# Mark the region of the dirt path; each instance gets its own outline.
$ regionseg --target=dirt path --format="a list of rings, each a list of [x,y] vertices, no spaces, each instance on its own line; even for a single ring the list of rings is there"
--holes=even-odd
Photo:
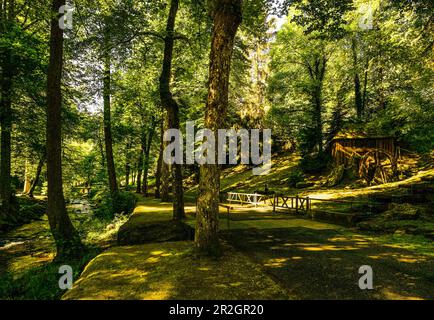
[[[238,250],[245,254],[258,264],[282,286],[293,295],[303,299],[434,299],[434,257],[426,255],[422,255],[414,252],[375,243],[370,236],[355,234],[349,231],[328,229],[318,230],[301,227],[279,229],[248,229],[232,231],[226,231],[224,237]],[[368,265],[373,268],[374,276],[374,290],[361,290],[358,285],[359,277],[358,270],[361,265]]]

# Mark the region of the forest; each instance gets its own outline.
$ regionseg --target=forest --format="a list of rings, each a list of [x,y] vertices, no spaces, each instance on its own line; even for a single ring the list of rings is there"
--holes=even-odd
[[[433,1],[427,0],[35,0],[0,0],[0,300],[118,299],[183,300],[402,299],[434,299],[434,122]],[[236,134],[224,137],[237,155],[214,155],[223,130]],[[374,274],[374,281],[360,271],[367,265]],[[256,174],[259,164],[268,165],[266,171]]]

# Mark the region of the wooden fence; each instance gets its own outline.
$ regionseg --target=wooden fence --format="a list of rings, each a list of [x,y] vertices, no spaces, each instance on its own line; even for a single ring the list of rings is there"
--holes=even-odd
[[[272,200],[273,212],[276,212],[276,209],[280,208],[281,209],[293,210],[297,214],[301,213],[305,214],[308,213],[311,208],[311,201],[309,197],[289,196],[275,195]]]
[[[254,194],[240,193],[229,192],[228,194],[227,192],[227,200],[229,204],[236,203],[240,203],[241,205],[248,204],[254,205],[256,208],[259,204],[264,203],[264,205],[269,198],[269,196],[259,194],[255,193]]]

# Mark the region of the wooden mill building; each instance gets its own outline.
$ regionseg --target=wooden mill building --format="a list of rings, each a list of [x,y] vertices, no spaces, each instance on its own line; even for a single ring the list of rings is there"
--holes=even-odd
[[[360,135],[354,135],[352,136],[337,136],[332,142],[332,156],[338,166],[342,164],[346,165],[353,161],[354,157],[360,158],[368,152],[377,151],[385,152],[390,155],[395,159],[399,156],[399,149],[397,146],[396,138],[388,136],[378,136],[376,137]]]

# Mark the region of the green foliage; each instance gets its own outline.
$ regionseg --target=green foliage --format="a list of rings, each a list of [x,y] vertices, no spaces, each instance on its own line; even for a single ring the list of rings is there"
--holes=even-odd
[[[406,147],[421,152],[428,152],[434,148],[433,105],[433,89],[429,84],[433,79],[432,56],[432,34],[430,24],[432,4],[428,1],[412,2],[408,1],[344,1],[313,0],[309,1],[286,1],[285,5],[289,16],[287,24],[277,33],[276,41],[271,45],[270,75],[268,79],[268,96],[271,106],[267,121],[274,131],[288,140],[295,139],[302,154],[310,154],[316,150],[320,134],[326,148],[332,138],[342,130],[367,133],[373,136],[395,136]],[[315,68],[310,68],[318,55],[327,57],[327,62],[322,87],[309,76]],[[361,18],[372,12],[372,26],[366,29],[360,27]],[[312,107],[314,101],[321,101],[321,111]],[[318,123],[322,123],[322,129],[318,130]]]
[[[24,220],[29,221],[34,220],[39,218],[44,214],[45,214],[47,207],[46,203],[36,203],[26,206],[22,206],[21,205],[19,214]]]
[[[316,174],[321,173],[326,169],[331,159],[330,160],[330,155],[329,155],[325,153],[320,153],[322,154],[306,155],[301,159],[300,166],[303,171],[303,172],[308,173]]]
[[[17,276],[9,273],[0,276],[0,299],[9,300],[58,300],[65,291],[60,289],[58,283],[60,275],[59,270],[60,265],[55,263],[51,263],[40,267],[32,268]],[[73,270],[73,278],[74,280],[78,278],[86,264],[99,253],[99,249],[91,249],[88,254],[79,261],[69,263]]]
[[[116,214],[121,214],[128,215],[133,212],[137,200],[134,193],[120,191],[112,196],[109,191],[105,189],[97,193],[96,193],[92,200],[97,204],[97,208],[95,211],[95,216],[99,218],[108,219],[113,219]]]
[[[303,172],[298,168],[297,168],[292,171],[291,172],[288,178],[288,183],[290,187],[296,187],[297,183],[302,182],[306,179],[305,178]]]

